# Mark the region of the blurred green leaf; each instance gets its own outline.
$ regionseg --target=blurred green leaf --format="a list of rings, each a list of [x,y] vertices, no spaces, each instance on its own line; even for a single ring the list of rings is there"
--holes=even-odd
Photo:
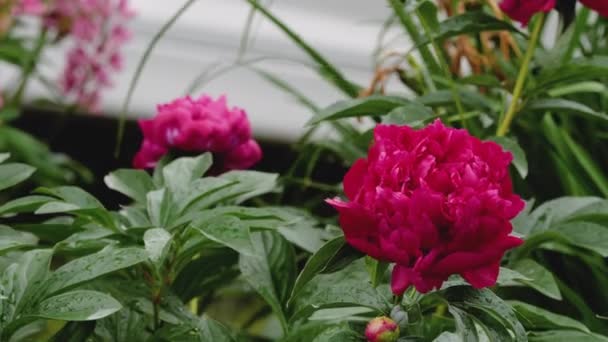
[[[17,231],[7,226],[0,225],[0,254],[4,253],[9,250],[23,247],[34,246],[37,244],[38,240],[36,236],[30,233]]]
[[[145,247],[150,259],[154,263],[160,266],[164,260],[169,248],[172,237],[170,233],[165,230],[161,228],[154,228],[147,230],[144,234],[143,239]]]
[[[585,332],[589,332],[589,330],[585,325],[578,321],[569,317],[560,315],[532,305],[520,301],[512,300],[507,301],[514,309],[521,322],[526,328],[533,331],[557,329],[572,329]]]
[[[404,125],[412,127],[419,127],[423,126],[425,121],[433,118],[434,114],[433,109],[415,102],[395,108],[384,117],[383,122],[385,124]]]
[[[562,113],[572,115],[578,115],[586,119],[595,120],[608,121],[608,115],[604,113],[598,112],[582,103],[564,99],[554,99],[546,98],[544,99],[538,99],[529,101],[523,109],[522,112],[531,111],[542,112],[540,113],[551,112]]]
[[[530,259],[523,259],[516,262],[512,268],[517,271],[529,279],[519,279],[515,281],[526,285],[553,299],[558,300],[562,299],[561,293],[552,273],[541,265]]]
[[[17,163],[9,163],[0,165],[0,191],[6,189],[22,182],[30,177],[36,170],[35,168],[25,164]]]
[[[312,118],[309,124],[316,124],[323,121],[334,120],[350,117],[373,116],[381,116],[386,114],[395,108],[410,104],[411,102],[404,98],[393,96],[373,95],[368,97],[341,101],[334,104],[322,110]]]

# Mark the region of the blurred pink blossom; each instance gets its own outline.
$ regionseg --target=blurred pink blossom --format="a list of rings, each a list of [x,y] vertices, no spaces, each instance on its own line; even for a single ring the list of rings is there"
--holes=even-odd
[[[74,41],[66,56],[66,64],[60,80],[60,85],[65,96],[74,101],[80,106],[92,111],[98,111],[101,98],[101,91],[112,86],[112,74],[122,69],[123,64],[122,49],[124,45],[132,37],[126,23],[135,15],[128,5],[128,0],[55,0],[45,17],[45,24],[48,29],[56,32],[59,39],[67,36]]]

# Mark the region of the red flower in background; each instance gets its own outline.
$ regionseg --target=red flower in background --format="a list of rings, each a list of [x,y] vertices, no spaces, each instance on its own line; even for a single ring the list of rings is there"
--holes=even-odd
[[[524,202],[513,192],[508,170],[512,155],[493,142],[483,142],[463,130],[448,128],[438,120],[424,129],[416,130],[409,127],[380,125],[374,130],[374,142],[369,151],[368,158],[358,160],[344,177],[344,190],[349,202],[338,199],[327,200],[339,213],[339,220],[348,244],[379,260],[396,263],[392,275],[392,291],[399,296],[411,285],[423,293],[439,287],[451,274],[459,274],[476,288],[491,286],[496,283],[500,261],[505,251],[523,243],[521,239],[511,236],[512,228],[510,221],[524,208]]]
[[[605,17],[608,17],[608,1],[606,0],[580,0],[581,3],[585,6],[597,12],[601,15]]]
[[[187,97],[178,99],[168,104],[158,105],[157,114],[153,119],[139,121],[144,137],[140,150],[135,157],[133,162],[134,168],[151,168],[171,149],[187,152],[212,152],[215,160],[215,170],[219,172],[234,169],[245,169],[250,167],[260,160],[262,155],[260,147],[252,137],[251,127],[246,114],[242,109],[236,108],[228,109],[225,97],[214,100],[207,96],[203,96],[198,99]]]
[[[550,12],[556,5],[556,0],[503,0],[500,4],[500,8],[513,19],[520,22],[526,26],[533,15],[539,12]]]
[[[527,25],[532,16],[540,12],[548,12],[556,7],[557,0],[503,0],[500,4],[500,8],[510,17],[514,20],[518,21],[524,25]],[[582,4],[598,12],[600,15],[608,17],[608,0],[580,0]]]

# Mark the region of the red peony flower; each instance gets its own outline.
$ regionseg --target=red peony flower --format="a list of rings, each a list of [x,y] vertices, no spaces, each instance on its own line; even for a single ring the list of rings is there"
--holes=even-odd
[[[548,12],[556,6],[556,0],[503,0],[500,4],[500,8],[511,18],[522,23],[523,25],[527,25],[527,24],[533,15],[539,12]]]
[[[135,157],[133,162],[134,168],[151,168],[171,149],[187,152],[213,152],[216,163],[215,170],[219,172],[234,169],[245,169],[250,167],[261,159],[262,153],[260,148],[256,141],[252,139],[251,127],[245,112],[238,108],[229,109],[223,96],[215,101],[206,95],[195,100],[189,97],[177,99],[168,104],[158,105],[157,114],[153,119],[139,121],[144,137],[140,150]]]
[[[374,132],[374,142],[369,151],[368,158],[358,160],[344,177],[344,190],[349,202],[338,199],[327,200],[339,213],[339,220],[348,244],[379,260],[397,263],[393,269],[391,286],[394,293],[400,296],[411,284],[424,293],[439,287],[451,274],[459,274],[477,289],[495,284],[504,252],[519,245],[524,241],[510,235],[512,228],[510,221],[524,208],[524,202],[513,192],[508,170],[512,155],[493,142],[483,142],[463,130],[448,128],[438,121],[419,131],[405,126],[378,125]]]
[[[589,8],[594,10],[604,17],[608,17],[608,1],[606,0],[580,0],[581,3],[585,6]]]

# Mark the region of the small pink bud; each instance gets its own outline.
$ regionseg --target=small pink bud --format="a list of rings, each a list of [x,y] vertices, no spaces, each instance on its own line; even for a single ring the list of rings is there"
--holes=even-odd
[[[367,341],[372,342],[395,342],[399,338],[400,332],[399,327],[396,322],[385,316],[377,317],[370,321],[366,327],[365,334]]]

